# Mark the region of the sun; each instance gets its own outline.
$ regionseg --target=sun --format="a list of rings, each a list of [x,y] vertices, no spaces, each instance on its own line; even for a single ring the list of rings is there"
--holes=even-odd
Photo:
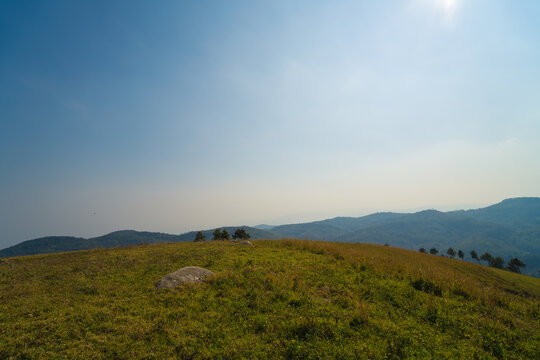
[[[420,5],[425,8],[429,9],[439,16],[440,16],[444,23],[449,24],[453,23],[458,12],[461,8],[463,4],[464,0],[413,0],[413,2]]]
[[[438,0],[442,5],[444,7],[447,9],[451,9],[455,7],[457,3],[457,0]]]
[[[458,0],[436,0],[437,4],[446,14],[447,15],[452,16],[455,12],[458,5]]]

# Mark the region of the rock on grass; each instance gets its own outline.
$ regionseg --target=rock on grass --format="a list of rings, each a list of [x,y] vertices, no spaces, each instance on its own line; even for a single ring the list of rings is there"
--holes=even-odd
[[[203,281],[206,277],[210,275],[215,275],[212,271],[199,267],[195,266],[188,266],[166,275],[156,284],[156,289],[167,288],[175,288],[185,283],[192,283],[199,282]]]

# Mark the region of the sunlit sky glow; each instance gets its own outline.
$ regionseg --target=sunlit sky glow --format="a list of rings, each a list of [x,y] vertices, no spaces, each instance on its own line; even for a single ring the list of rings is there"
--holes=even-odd
[[[345,1],[166,1],[155,3],[144,1],[3,1],[0,7],[0,248],[43,235],[97,236],[120,228],[175,233],[225,225],[296,222],[339,216],[359,216],[375,211],[409,211],[430,208],[448,209],[488,205],[513,196],[540,196],[540,1],[457,0]]]
[[[446,13],[448,13],[452,14],[455,12],[458,5],[458,0],[436,0],[437,4],[443,8]]]

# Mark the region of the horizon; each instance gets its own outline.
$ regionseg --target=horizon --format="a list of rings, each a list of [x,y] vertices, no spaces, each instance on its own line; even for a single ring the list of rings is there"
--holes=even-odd
[[[165,1],[156,6],[142,1],[62,1],[53,2],[2,2],[0,10],[0,249],[48,234],[93,237],[122,228],[175,234],[227,224],[301,223],[339,216],[361,216],[375,212],[433,208],[458,209],[462,206],[483,207],[512,197],[540,197],[540,67],[540,3],[535,1],[469,0],[311,1],[262,3],[238,1],[224,3]]]
[[[315,222],[343,217],[358,218],[379,213],[415,214],[420,212],[432,210],[444,213],[449,212],[463,210],[476,210],[495,205],[507,200],[520,199],[540,199],[540,197],[522,196],[523,197],[510,198],[506,198],[494,204],[487,204],[480,207],[478,206],[460,206],[462,207],[452,206],[432,207],[428,206],[411,209],[392,210],[386,211],[384,210],[366,213],[362,215],[340,215],[328,217],[310,218],[308,220],[295,222],[284,222],[276,224],[261,223],[255,224],[241,224],[212,226],[208,228],[189,229],[179,233],[170,233],[158,230],[140,229],[115,229],[104,233],[87,236],[67,234],[57,235],[52,234],[40,236],[34,238],[28,239],[0,248],[0,250],[20,243],[26,241],[49,237],[72,237],[89,239],[117,232],[128,231],[160,233],[172,235],[181,235],[199,231],[206,231],[223,228],[234,227],[240,227],[245,226],[255,228],[260,225],[275,227],[283,225],[291,225]],[[299,214],[297,214],[292,217],[298,218]],[[285,216],[281,218],[288,218]]]

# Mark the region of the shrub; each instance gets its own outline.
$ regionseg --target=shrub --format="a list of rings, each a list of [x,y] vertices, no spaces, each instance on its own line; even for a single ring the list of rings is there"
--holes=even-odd
[[[419,279],[412,281],[411,284],[416,290],[422,291],[438,296],[442,296],[442,291],[440,287],[438,285],[431,281],[423,278],[419,278]]]

